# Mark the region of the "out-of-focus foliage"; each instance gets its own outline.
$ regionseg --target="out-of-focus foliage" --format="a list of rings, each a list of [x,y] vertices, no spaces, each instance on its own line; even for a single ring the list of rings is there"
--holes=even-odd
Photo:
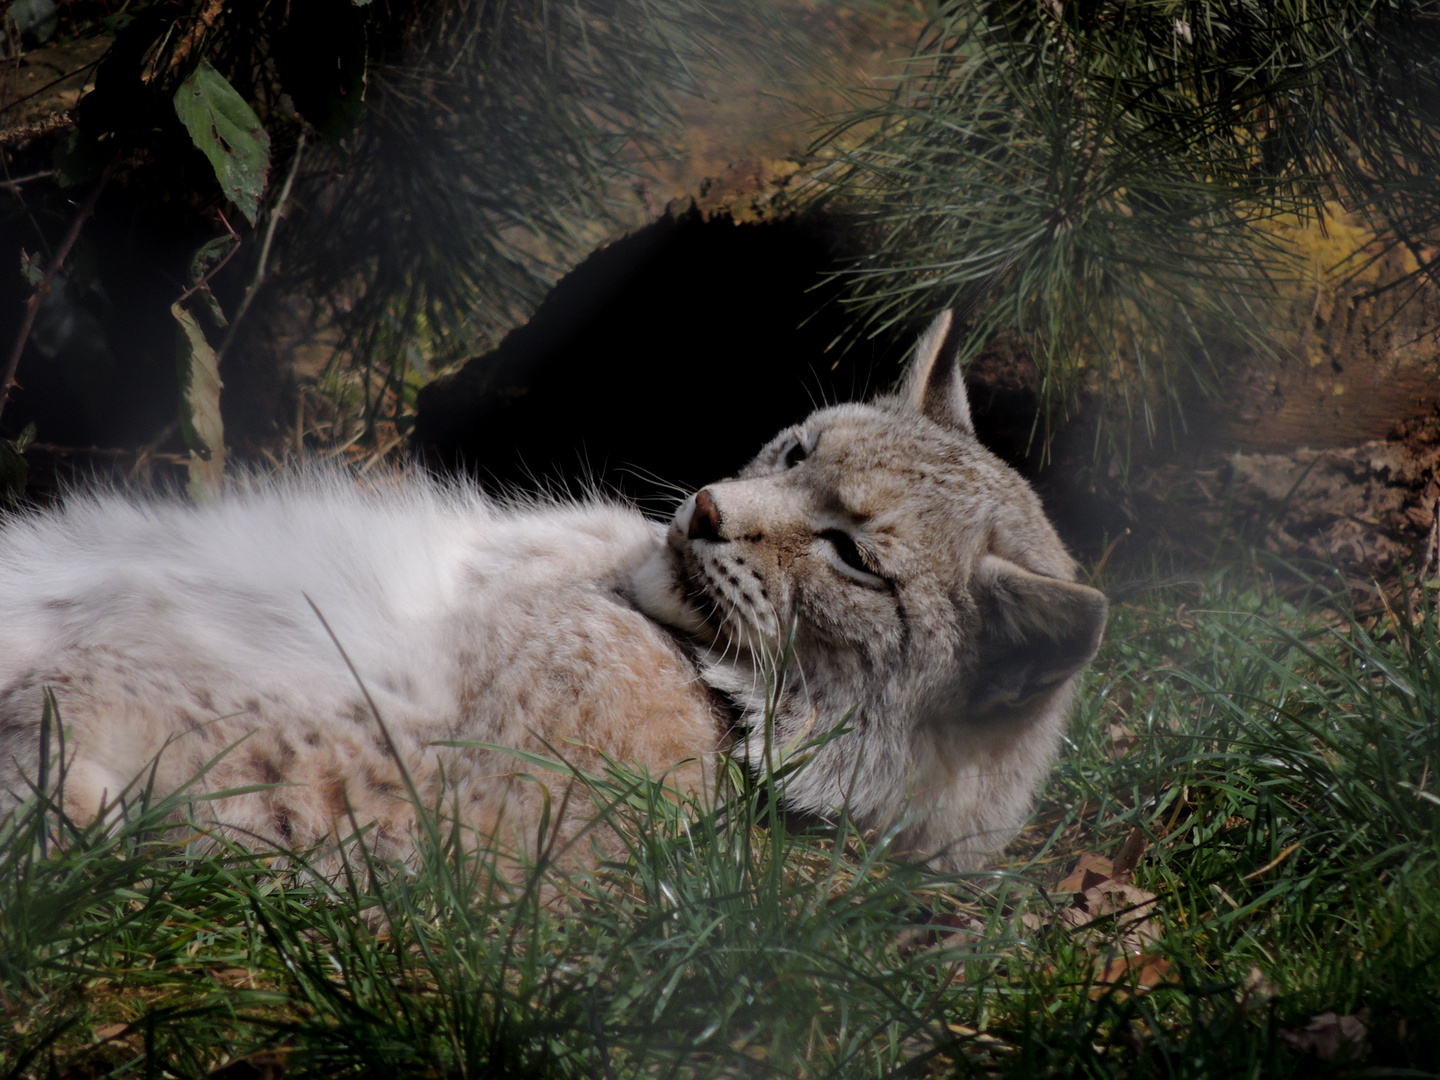
[[[326,151],[320,170],[302,176],[305,210],[287,247],[286,275],[319,295],[353,295],[347,321],[360,354],[404,366],[404,344],[422,324],[441,354],[463,355],[486,327],[509,324],[533,308],[562,269],[596,242],[581,226],[611,216],[617,198],[677,132],[677,96],[702,91],[696,70],[723,61],[722,43],[760,45],[769,20],[767,5],[735,0],[713,3],[696,0],[587,0],[565,4],[468,2],[432,5],[393,63],[371,68],[365,115],[351,139]]]
[[[317,318],[335,325],[339,349],[360,369],[369,422],[412,389],[429,364],[458,358],[528,313],[559,273],[596,242],[631,184],[672,145],[682,101],[736,49],[782,61],[793,42],[775,28],[776,7],[758,0],[511,0],[234,0],[134,0],[114,12],[78,22],[62,11],[56,39],[111,35],[71,126],[22,145],[24,172],[54,166],[55,182],[28,186],[9,212],[34,248],[52,245],[73,220],[78,191],[106,184],[97,218],[130,216],[131,248],[158,251],[156,276],[174,284],[151,320],[176,333],[168,306],[182,296],[216,316],[201,323],[230,382],[232,345],[266,333],[242,318],[276,300],[313,300]],[[194,254],[239,245],[199,281],[184,272]],[[88,226],[77,248],[104,263],[108,251],[93,249]]]
[[[1309,220],[1336,201],[1388,242],[1410,246],[1423,275],[1434,276],[1436,258],[1419,245],[1440,225],[1440,6],[1427,0],[1277,0],[1100,0],[952,0],[939,8],[897,89],[882,103],[858,110],[827,135],[829,145],[847,147],[821,185],[825,197],[842,199],[874,231],[874,253],[851,266],[858,315],[869,329],[920,318],[946,304],[970,311],[972,351],[1004,327],[1026,337],[1053,401],[1079,390],[1114,392],[1147,411],[1158,393],[1176,393],[1188,377],[1209,375],[1212,343],[1264,345],[1268,287],[1289,269],[1272,223],[1279,214]]]

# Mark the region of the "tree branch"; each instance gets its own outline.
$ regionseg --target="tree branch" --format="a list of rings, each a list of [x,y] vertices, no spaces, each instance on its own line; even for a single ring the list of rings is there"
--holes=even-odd
[[[0,146],[8,146],[15,143],[26,142],[55,132],[73,127],[78,120],[74,112],[61,112],[10,128],[0,129]]]
[[[224,0],[208,0],[171,54],[165,66],[165,73],[172,73],[184,62],[200,43],[205,35],[212,27],[224,10]],[[141,77],[148,83],[162,73],[156,68]]]
[[[262,244],[255,273],[239,304],[235,313],[230,319],[226,335],[216,353],[216,364],[218,368],[235,339],[239,326],[265,279],[268,260],[276,230],[296,178],[305,144],[303,131],[296,146],[289,171],[270,214],[270,218]]]
[[[38,311],[54,279],[77,240],[85,222],[92,214],[99,196],[109,178],[109,169],[96,183],[80,208],[67,233],[47,265],[43,277],[26,303],[24,316],[14,339],[4,369],[3,381],[0,381],[0,412],[2,412],[15,382],[16,373]]]

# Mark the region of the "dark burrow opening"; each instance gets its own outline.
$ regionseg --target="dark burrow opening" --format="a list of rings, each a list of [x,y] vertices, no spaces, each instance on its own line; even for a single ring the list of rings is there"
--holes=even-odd
[[[908,326],[873,337],[856,337],[836,273],[852,254],[843,225],[821,215],[739,224],[727,216],[704,217],[694,210],[664,218],[598,250],[558,283],[527,324],[508,335],[497,348],[421,391],[414,435],[416,448],[433,467],[466,471],[494,491],[622,493],[653,513],[669,514],[680,496],[737,471],[771,437],[821,404],[861,399],[894,387],[921,326]],[[983,353],[966,375],[977,432],[987,446],[1037,484],[1068,542],[1088,554],[1107,532],[1088,500],[1053,488],[1053,468],[1041,468],[1038,379],[1023,350],[1001,346]]]
[[[919,329],[915,327],[857,339],[835,273],[847,255],[843,228],[821,216],[739,224],[727,216],[704,217],[694,210],[664,218],[600,249],[559,282],[526,325],[509,334],[497,348],[421,391],[414,444],[433,465],[466,470],[495,490],[582,490],[588,485],[625,494],[657,512],[667,511],[679,495],[735,472],[772,436],[823,403],[862,399],[894,386]],[[1035,392],[1015,380],[989,379],[975,390],[976,419],[987,445],[1023,468],[1036,405]]]

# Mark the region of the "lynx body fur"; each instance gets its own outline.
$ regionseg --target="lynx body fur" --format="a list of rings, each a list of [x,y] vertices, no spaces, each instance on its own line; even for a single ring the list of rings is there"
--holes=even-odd
[[[443,786],[469,826],[532,845],[542,801],[534,766],[477,742],[559,756],[596,771],[607,756],[695,788],[721,752],[741,755],[757,768],[776,751],[844,727],[785,783],[789,806],[823,814],[845,807],[865,827],[904,823],[903,844],[951,868],[970,866],[1014,835],[1057,749],[1078,672],[1097,649],[1106,611],[1102,594],[1074,582],[1074,566],[1026,483],[975,440],[946,315],[924,337],[905,387],[892,397],[822,409],[772,441],[740,474],[688,497],[667,527],[610,503],[505,508],[468,489],[420,481],[369,493],[332,476],[257,486],[198,508],[100,495],[0,527],[0,813],[26,795],[38,776],[41,716],[51,693],[66,733],[65,809],[81,821],[108,812],[145,785],[157,795],[272,785],[191,807],[239,834],[289,846],[309,845],[373,822],[375,840],[404,858],[414,819],[377,711],[416,783],[429,798]]]

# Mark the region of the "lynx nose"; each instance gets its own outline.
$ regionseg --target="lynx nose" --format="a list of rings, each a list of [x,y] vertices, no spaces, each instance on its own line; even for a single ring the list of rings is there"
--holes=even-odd
[[[692,540],[699,539],[715,542],[721,541],[720,528],[720,515],[712,495],[707,489],[703,489],[696,494],[688,529],[688,538]]]

